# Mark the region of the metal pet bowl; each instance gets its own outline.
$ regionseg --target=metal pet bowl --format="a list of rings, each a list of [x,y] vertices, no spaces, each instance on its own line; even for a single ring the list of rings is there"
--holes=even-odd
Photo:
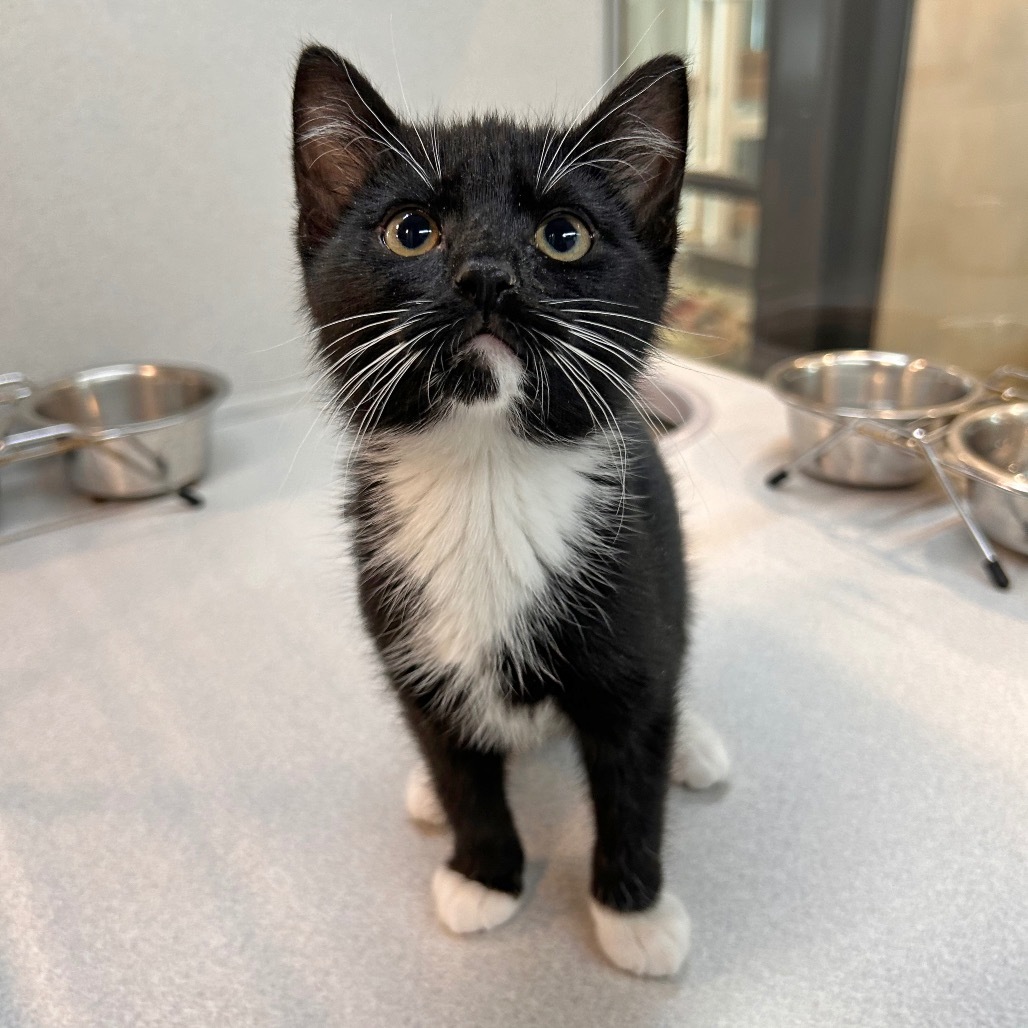
[[[841,421],[874,422],[903,431],[918,422],[930,430],[979,403],[985,391],[982,383],[958,367],[940,365],[906,355],[874,351],[840,351],[801,356],[775,364],[766,375],[770,386],[787,405],[790,431],[795,453],[810,451],[837,433]],[[858,432],[851,432],[801,465],[804,472],[816,478],[845,485],[882,488],[911,485],[924,478],[930,469],[921,455]]]
[[[69,482],[76,490],[101,499],[141,498],[181,490],[187,500],[185,488],[202,477],[208,464],[210,448],[210,414],[227,392],[227,381],[218,374],[202,368],[141,363],[116,365],[85,370],[37,390],[20,376],[26,394],[20,405],[20,416],[35,428],[6,436],[0,443],[0,464],[66,452]]]
[[[963,415],[952,424],[947,435],[950,454],[966,473],[968,502],[975,517],[991,538],[1018,552],[1028,555],[1028,401],[987,407]]]

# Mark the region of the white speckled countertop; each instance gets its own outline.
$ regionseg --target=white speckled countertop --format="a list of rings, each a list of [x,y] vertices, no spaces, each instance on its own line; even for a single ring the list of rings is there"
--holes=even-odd
[[[531,863],[531,902],[513,922],[487,937],[451,939],[434,923],[427,883],[447,841],[412,829],[402,813],[402,788],[411,753],[357,624],[331,487],[334,440],[319,427],[301,444],[314,416],[309,406],[221,419],[202,512],[167,499],[101,511],[102,516],[40,535],[24,532],[40,501],[5,477],[0,543],[0,1026],[472,1025],[653,1026],[1025,1026],[1028,1010],[1028,559],[1003,554],[1015,587],[1006,595],[989,586],[952,515],[931,489],[868,495],[798,479],[772,494],[761,479],[784,451],[784,413],[761,385],[705,368],[683,374],[713,407],[708,431],[670,452],[687,513],[697,614],[691,667],[697,705],[720,726],[736,756],[733,784],[716,798],[675,793],[669,802],[667,876],[693,914],[695,947],[685,974],[673,982],[638,982],[606,966],[592,941],[585,903],[591,829],[583,789],[564,744],[522,759],[512,775],[512,801]]]

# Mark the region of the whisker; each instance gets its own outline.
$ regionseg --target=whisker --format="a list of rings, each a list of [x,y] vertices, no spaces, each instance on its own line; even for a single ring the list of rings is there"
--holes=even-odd
[[[378,394],[357,432],[344,469],[344,480],[348,478],[352,459],[357,452],[360,444],[375,428],[386,408],[391,397],[399,383],[410,368],[419,360],[425,356],[425,351],[416,351],[400,363],[398,368],[394,370],[390,379],[380,385],[376,384]]]
[[[353,398],[362,383],[367,380],[377,367],[388,362],[391,357],[405,348],[412,349],[421,341],[437,333],[440,329],[428,329],[392,347],[385,353],[376,358],[356,374],[345,381],[342,388],[336,395],[333,402],[345,407]]]
[[[585,324],[602,328],[605,331],[612,331],[633,339],[644,345],[650,346],[669,363],[683,370],[720,378],[727,376],[695,368],[683,358],[672,351],[649,338],[640,336],[620,328],[585,319],[579,319],[575,324]],[[689,356],[688,360],[695,362],[702,360],[711,360],[733,351],[730,346],[720,350]],[[701,338],[715,339],[727,343],[727,339],[722,336],[688,332],[671,329],[666,326],[657,327],[684,335],[695,335]]]
[[[624,318],[659,328],[665,331],[724,341],[725,337],[720,335],[697,332],[690,330],[678,328],[665,322],[659,322],[620,312],[608,311],[600,311],[565,307],[561,309],[566,313],[601,314],[606,317],[613,317]]]
[[[364,427],[373,409],[373,405],[369,405],[362,415],[360,405],[355,405],[350,411],[345,422],[340,429],[340,440],[350,434],[350,429],[360,415],[361,421],[356,432],[352,437],[345,465],[348,474],[351,461],[362,439]],[[394,369],[394,363],[387,363],[382,367],[378,369],[368,391],[373,393]],[[402,362],[404,358],[397,349],[390,353],[390,358],[395,358],[395,364]]]
[[[577,125],[578,121],[595,100],[620,73],[634,55],[664,12],[660,10],[637,41],[625,58],[593,93],[580,108],[554,151],[555,156],[564,144],[571,133]],[[541,175],[537,173],[536,186],[539,186]],[[546,170],[549,171],[549,163]],[[544,153],[546,148],[544,144]]]
[[[345,364],[350,362],[375,345],[395,336],[407,326],[406,322],[394,326],[388,330],[361,344],[347,350],[329,365],[324,368],[313,384],[313,388],[318,388],[335,374],[340,371]]]
[[[375,358],[353,376],[345,378],[342,384],[335,392],[329,401],[329,406],[347,407],[356,395],[361,385],[374,375],[378,369],[387,364],[396,355],[409,348],[410,344],[407,340],[402,340]]]
[[[377,311],[354,315],[321,325],[317,324],[312,325],[296,335],[285,340],[267,347],[250,351],[253,354],[266,353],[304,338],[347,321],[383,314],[402,313],[403,307],[390,311]]]
[[[611,304],[617,306],[627,307],[632,305],[625,303],[603,298],[583,297],[579,298],[549,299],[543,299],[541,303],[552,305],[564,305],[587,302]]]
[[[587,125],[579,138],[564,157],[562,162],[554,171],[550,172],[553,161],[549,162],[545,173],[549,177],[540,191],[544,193],[552,187],[555,176],[566,171],[571,164],[578,149],[586,140],[589,134],[605,121],[628,105],[633,103],[648,90],[667,77],[678,72],[679,68],[675,67],[669,69],[646,83],[632,95],[628,97],[605,113],[602,117]],[[666,137],[666,148],[678,146],[671,138]],[[555,152],[557,154],[567,138],[567,132]]]
[[[400,331],[420,315],[413,315],[412,317],[361,345],[347,351],[336,361],[317,376],[308,389],[308,395],[316,393],[323,383],[345,363],[373,345],[384,341]],[[298,458],[318,422],[316,417],[308,429],[294,453],[278,490],[279,495],[287,483]],[[341,389],[327,399],[321,406],[321,417],[330,412],[338,402],[341,394]],[[380,322],[361,325],[333,341],[332,345],[359,331],[395,320],[395,318],[386,318]],[[407,343],[401,343],[391,351],[401,349]],[[367,312],[368,315],[384,313],[383,312]],[[328,323],[325,327],[331,327],[334,323]],[[342,389],[348,387],[345,382]],[[355,314],[354,318],[363,317]],[[340,323],[347,319],[339,319]]]
[[[621,163],[645,179],[644,175],[627,160],[612,158],[595,159],[591,161],[584,160],[585,156],[590,153],[618,143],[640,143],[639,150],[643,155],[654,151],[659,152],[667,147],[662,147],[662,140],[649,133],[641,133],[628,136],[620,136],[603,140],[588,147],[580,153],[576,159],[560,168],[548,179],[543,191],[551,189],[569,173],[577,168],[593,166],[599,163]],[[649,146],[641,145],[649,142]]]
[[[410,125],[413,129],[427,161],[431,165],[433,160],[426,147],[417,124],[413,117],[406,97],[399,66],[394,33],[392,12],[390,12],[389,23],[390,37],[396,71],[401,95]],[[437,164],[435,169],[438,179],[442,178],[441,168]]]
[[[659,435],[659,427],[653,419],[651,412],[647,410],[633,384],[617,377],[612,370],[591,355],[566,342],[562,345],[570,347],[585,361],[599,373],[631,404],[647,426],[655,435]],[[625,348],[588,329],[582,329],[577,322],[568,322],[542,315],[548,319],[562,325],[565,329],[583,341],[599,347],[617,357],[633,372],[637,374],[645,369],[646,361],[644,357],[633,353]]]
[[[640,370],[647,362],[644,356],[634,353],[623,346],[589,329],[582,330],[593,342],[617,356],[633,370]],[[600,323],[583,321],[570,321],[545,315],[540,316],[567,329],[580,326],[584,324],[595,325],[602,328],[608,328]],[[648,341],[639,338],[629,333],[625,333],[643,344],[648,346]]]
[[[324,367],[315,384],[320,384],[323,380],[336,372],[346,363],[354,359],[372,346],[393,336],[414,323],[427,316],[427,312],[413,314],[373,338],[353,347],[348,348],[336,359]],[[374,327],[391,322],[398,322],[397,318],[388,318],[381,321],[362,325],[338,337],[327,344],[326,348],[334,347],[346,338]]]
[[[655,435],[659,434],[657,425],[645,407],[633,384],[618,379],[609,368],[595,358],[570,343],[564,343],[600,374],[631,404],[647,426]],[[579,336],[586,342],[596,342],[592,338]]]
[[[553,351],[550,355],[562,370],[583,401],[592,422],[599,428],[599,421],[591,405],[576,383],[576,379],[589,392],[594,396],[604,409],[609,432],[608,438],[613,442],[612,437],[616,432],[619,461],[615,461],[619,474],[621,489],[618,506],[619,522],[615,538],[619,535],[623,525],[627,502],[627,445],[610,408],[606,403],[600,393],[581,370],[575,368],[573,362],[562,358],[558,351]],[[566,343],[552,336],[548,336],[552,343],[567,347]]]

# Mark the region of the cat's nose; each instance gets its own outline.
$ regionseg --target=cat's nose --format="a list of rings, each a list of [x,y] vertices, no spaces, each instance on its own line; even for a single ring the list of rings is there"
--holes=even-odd
[[[502,294],[515,286],[516,281],[512,266],[501,260],[486,258],[470,258],[461,265],[455,277],[455,286],[461,294],[474,301],[481,310],[486,311],[494,307]]]

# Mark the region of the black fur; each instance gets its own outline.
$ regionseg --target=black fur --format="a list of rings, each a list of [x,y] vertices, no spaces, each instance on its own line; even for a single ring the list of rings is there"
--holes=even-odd
[[[483,330],[503,340],[525,365],[523,395],[510,415],[510,430],[545,446],[587,439],[615,422],[626,444],[624,498],[611,503],[595,541],[576,555],[586,573],[578,577],[550,573],[554,603],[533,622],[531,654],[497,653],[506,703],[528,707],[552,698],[576,729],[597,818],[592,894],[602,903],[622,911],[646,909],[660,892],[663,812],[685,644],[686,593],[678,516],[671,485],[651,437],[626,397],[641,371],[665,302],[686,144],[688,106],[684,68],[676,57],[656,58],[615,89],[583,123],[568,130],[523,126],[496,116],[418,128],[401,122],[360,74],[330,51],[312,47],[300,57],[294,101],[298,244],[310,310],[320,330],[318,355],[339,398],[340,412],[372,448],[379,432],[423,430],[459,404],[489,398],[497,388],[491,372],[464,345]],[[437,698],[447,683],[435,671],[386,661],[408,721],[428,765],[455,836],[451,867],[493,888],[517,894],[522,888],[523,854],[504,794],[504,752],[470,744]],[[355,461],[349,504],[365,619],[384,656],[419,617],[419,591],[402,569],[379,563],[382,497],[373,462]],[[442,227],[443,244],[418,258],[399,258],[382,244],[383,228],[396,211],[409,205],[430,211]],[[592,230],[593,248],[573,264],[555,261],[531,243],[537,226],[553,211],[571,211]],[[569,342],[591,355],[575,368],[604,403],[592,403],[554,355],[554,340]],[[404,339],[412,362],[385,396],[378,368],[394,366],[383,355]],[[577,152],[592,159],[550,183],[552,169]],[[574,324],[615,345],[584,342],[572,332]]]

